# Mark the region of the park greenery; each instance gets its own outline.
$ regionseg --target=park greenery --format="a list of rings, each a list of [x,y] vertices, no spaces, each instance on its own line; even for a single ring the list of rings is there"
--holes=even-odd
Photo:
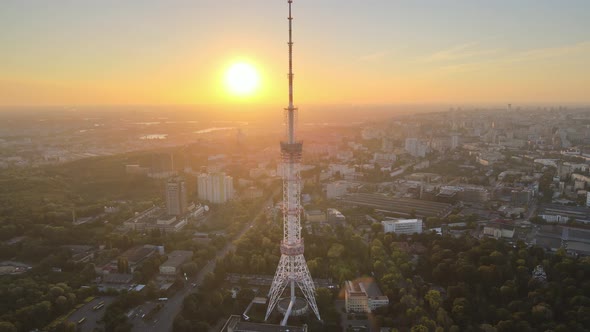
[[[318,231],[304,234],[306,242],[306,256],[311,273],[316,278],[329,278],[338,283],[366,276],[374,276],[383,292],[390,298],[390,305],[379,309],[371,315],[376,325],[403,331],[585,331],[590,325],[590,259],[567,256],[564,251],[549,253],[538,247],[528,247],[522,242],[512,245],[493,239],[477,239],[465,236],[459,238],[429,234],[415,235],[411,237],[383,233],[378,226],[370,229],[368,242],[349,227],[335,227],[329,231]],[[210,276],[210,282],[221,282],[227,272],[238,273],[273,274],[280,255],[277,244],[281,236],[281,223],[271,222],[261,224],[238,241],[237,250],[220,261],[214,275]],[[228,300],[226,292],[210,287],[194,298],[177,322],[178,331],[200,331],[188,328],[189,321],[209,326],[228,314],[198,313],[194,303],[223,303]],[[325,289],[318,289],[324,323],[320,324],[308,317],[305,321],[312,331],[339,330],[340,313],[335,311],[333,302],[338,296]],[[532,273],[537,266],[541,266],[546,273],[546,280],[535,278]],[[235,301],[229,307],[239,314]],[[236,302],[243,309],[247,302]]]
[[[3,277],[0,281],[0,310],[1,314],[0,320],[3,327],[0,331],[30,331],[36,328],[41,328],[49,324],[55,318],[67,313],[90,296],[95,293],[95,289],[88,287],[79,287],[80,283],[86,281],[95,274],[93,268],[90,264],[70,275],[70,282],[54,282],[55,274],[49,274],[44,277],[40,276],[30,277]],[[56,331],[59,326],[54,326],[47,330]]]
[[[425,331],[586,331],[590,326],[590,259],[568,256],[563,249],[553,254],[520,242],[515,245],[492,239],[459,238],[426,234],[409,237],[383,233],[377,222],[361,232],[356,221],[346,226],[318,225],[303,228],[307,264],[314,278],[329,279],[340,285],[346,280],[373,276],[391,303],[370,315],[377,326],[412,332]],[[165,234],[159,231],[118,233],[115,227],[136,212],[161,202],[163,182],[125,174],[124,164],[147,162],[149,155],[137,154],[85,159],[61,165],[0,171],[0,260],[14,260],[30,264],[33,268],[21,275],[9,275],[0,277],[0,332],[30,331],[37,328],[52,331],[70,331],[73,327],[62,318],[98,292],[91,282],[97,277],[93,263],[75,263],[65,244],[84,244],[102,248],[95,256],[96,264],[115,260],[123,251],[138,245],[150,244],[163,246],[169,251],[180,249],[194,251],[193,259],[181,268],[190,276],[194,275],[247,223],[255,219],[263,201],[232,202],[221,207],[214,206],[207,225],[187,227],[187,232]],[[174,323],[175,332],[206,331],[230,314],[240,314],[255,294],[244,286],[233,299],[225,281],[227,273],[274,274],[280,255],[279,245],[283,226],[280,219],[263,216],[257,219],[256,226],[235,242],[236,249],[218,261],[215,272],[207,276],[198,291],[185,299],[183,310]],[[151,281],[166,256],[154,255],[134,271],[134,282],[148,284],[144,293],[124,292],[106,310],[103,320],[105,331],[128,331],[132,328],[125,314],[129,309],[160,295]],[[340,313],[333,302],[344,295],[320,287],[317,291],[317,300],[324,322],[306,316],[299,322],[308,324],[311,331],[340,331]],[[428,228],[458,221],[473,225],[473,216],[452,215],[444,220],[430,218],[425,221]],[[552,172],[544,172],[540,182],[544,201],[552,196]],[[196,231],[208,232],[223,229],[222,235],[213,235],[207,243],[195,242],[191,234]],[[72,210],[77,218],[96,217],[96,222],[72,226]],[[323,194],[320,186],[313,182],[306,189],[315,199]],[[539,266],[546,272],[546,279],[534,278],[531,272]],[[450,162],[436,166],[445,168],[446,175],[460,164]],[[118,209],[114,214],[105,214],[103,206],[116,204]],[[318,169],[309,172],[312,178],[320,177]],[[120,261],[121,272],[127,272],[126,262]],[[377,166],[374,176],[377,180],[381,174]]]
[[[563,250],[553,254],[536,247],[528,247],[521,242],[515,246],[493,239],[485,239],[442,237],[432,234],[425,234],[413,237],[409,244],[419,244],[425,248],[424,253],[413,253],[417,261],[408,260],[399,250],[396,242],[385,238],[372,240],[371,253],[376,275],[384,292],[390,299],[390,305],[377,311],[375,316],[380,325],[394,327],[401,331],[576,331],[585,331],[590,325],[588,314],[590,310],[590,259],[568,257]],[[540,265],[546,273],[546,280],[532,277],[532,271]]]

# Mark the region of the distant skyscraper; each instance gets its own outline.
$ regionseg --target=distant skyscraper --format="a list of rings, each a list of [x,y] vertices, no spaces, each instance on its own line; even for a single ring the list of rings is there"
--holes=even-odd
[[[169,180],[166,184],[166,201],[167,211],[169,215],[175,215],[175,216],[184,214],[186,212],[187,204],[187,199],[186,186],[185,181],[180,178],[176,178]]]
[[[406,138],[405,143],[405,150],[411,155],[415,157],[425,157],[428,152],[428,146],[420,140],[417,138]]]
[[[455,149],[459,147],[460,142],[460,138],[458,134],[454,133],[452,134],[451,135],[451,149]]]
[[[217,204],[225,203],[233,198],[234,191],[233,184],[233,177],[225,175],[225,173],[221,172],[222,173],[202,174],[198,176],[198,196],[200,200],[208,201]]]

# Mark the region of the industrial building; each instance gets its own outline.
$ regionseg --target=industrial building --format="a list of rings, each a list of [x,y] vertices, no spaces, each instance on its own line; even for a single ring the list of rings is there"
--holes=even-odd
[[[155,207],[145,212],[127,220],[123,223],[124,229],[142,232],[151,231],[156,229],[162,232],[177,232],[186,226],[188,222],[186,218],[181,216],[169,215],[161,209],[157,207]]]
[[[491,196],[488,190],[481,186],[468,185],[450,186],[441,186],[437,195],[436,194],[436,199],[438,202],[449,203],[454,203],[458,201],[471,202],[486,202],[490,200]]]
[[[103,267],[100,272],[105,274],[118,272],[120,269],[119,265],[122,263],[125,265],[125,269],[128,273],[132,273],[147,259],[153,255],[158,251],[158,247],[153,245],[145,245],[141,246],[137,246],[129,249],[120,255],[117,259],[113,260]]]
[[[170,276],[174,276],[180,273],[182,265],[190,261],[193,255],[193,251],[180,250],[176,250],[168,254],[168,258],[165,262],[160,265],[159,270],[160,274]]]
[[[534,239],[534,244],[548,250],[555,251],[561,248],[566,249],[568,253],[573,253],[583,255],[590,255],[590,230],[563,226],[549,225],[545,225],[540,227]]]
[[[582,207],[570,206],[554,204],[550,204],[541,206],[538,212],[538,216],[539,216],[548,222],[565,223],[571,219],[583,223],[590,223],[590,208],[586,207]]]
[[[340,201],[341,204],[352,207],[357,206],[371,207],[380,212],[393,215],[397,217],[409,217],[413,214],[419,218],[434,217],[445,218],[452,210],[453,205],[443,203],[404,198],[394,198],[378,194],[357,193],[344,196]]]

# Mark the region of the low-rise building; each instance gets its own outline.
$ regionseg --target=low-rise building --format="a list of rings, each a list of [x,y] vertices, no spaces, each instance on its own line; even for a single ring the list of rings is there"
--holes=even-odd
[[[142,246],[137,246],[129,249],[120,255],[117,259],[112,261],[101,269],[101,273],[105,274],[110,273],[114,273],[118,272],[123,274],[128,273],[132,273],[143,264],[143,262],[153,255],[158,251],[158,247],[153,245],[144,245]]]
[[[421,219],[401,219],[394,218],[390,219],[386,219],[381,222],[384,228],[384,233],[406,234],[410,235],[411,234],[418,233],[418,234],[422,233],[423,223]]]
[[[163,232],[177,232],[186,226],[188,222],[185,216],[175,216],[164,214],[160,208],[154,207],[147,211],[131,218],[124,222],[123,225],[126,229],[140,232],[149,231],[157,229]],[[205,209],[200,210],[198,209],[194,212],[197,214],[201,213]]]
[[[552,204],[544,205],[539,209],[538,215],[546,221],[548,222],[565,223],[570,220],[574,220],[578,222],[585,223],[590,223],[590,208],[586,207],[581,207],[571,206]]]
[[[490,194],[488,190],[481,186],[469,185],[463,185],[451,186],[447,185],[445,186],[441,186],[438,194],[437,195],[437,201],[449,203],[453,203],[457,201],[476,202],[485,202],[490,200]]]
[[[494,237],[492,238],[501,239],[499,238],[511,239],[514,237],[515,231],[515,226],[514,222],[506,220],[498,220],[489,222],[484,226],[483,231],[483,236]]]
[[[231,315],[224,325],[221,330],[221,332],[251,332],[255,331],[266,332],[307,332],[307,325],[305,324],[301,326],[284,326],[277,324],[259,323],[249,322],[243,320],[244,316],[235,315]]]
[[[243,198],[248,199],[255,199],[263,197],[264,193],[262,189],[254,186],[247,187],[249,188],[244,189],[242,194]]]
[[[348,181],[341,180],[339,181],[335,181],[327,184],[326,191],[327,200],[328,199],[335,199],[343,196],[347,194],[349,189],[354,185],[352,183]]]
[[[322,211],[318,210],[310,210],[305,212],[306,220],[309,222],[326,222],[326,213]]]
[[[64,245],[60,247],[67,249],[71,254],[71,260],[75,263],[84,263],[92,261],[94,257],[96,250],[93,246],[85,245]]]
[[[181,268],[183,264],[187,263],[191,259],[193,255],[193,251],[180,250],[176,250],[168,254],[168,258],[165,262],[161,264],[159,268],[160,274],[165,275],[170,275],[174,276],[180,273]]]
[[[343,223],[346,221],[346,217],[339,211],[333,208],[328,208],[327,211],[327,220],[328,222],[339,223]]]
[[[347,312],[362,312],[369,313],[378,308],[389,304],[389,300],[387,296],[384,296],[374,280],[371,278],[367,278],[362,280],[348,281],[345,282],[345,306]]]

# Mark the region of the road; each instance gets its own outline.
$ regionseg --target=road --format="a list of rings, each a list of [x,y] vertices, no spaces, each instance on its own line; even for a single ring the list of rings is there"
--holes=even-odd
[[[536,211],[538,207],[537,200],[537,198],[533,198],[530,202],[528,206],[528,210],[525,216],[524,215],[524,220],[528,220],[535,215]]]
[[[84,318],[84,321],[78,325],[79,331],[84,332],[89,332],[93,331],[102,327],[101,320],[105,312],[106,307],[112,303],[115,299],[115,297],[107,296],[103,296],[101,297],[97,297],[80,308],[68,317],[67,320],[68,322],[77,323]],[[99,309],[95,309],[93,308],[102,302],[104,305]]]
[[[196,290],[191,284],[200,285],[207,274],[214,271],[216,260],[222,258],[232,250],[234,249],[234,242],[239,239],[252,227],[255,220],[264,213],[264,209],[268,206],[272,204],[273,193],[266,202],[262,205],[260,210],[256,216],[236,235],[233,241],[229,241],[224,247],[217,252],[215,258],[209,261],[209,263],[198,272],[197,275],[187,281],[186,286],[180,290],[167,300],[163,308],[157,313],[147,322],[139,317],[132,320],[133,326],[132,332],[161,332],[172,331],[174,318],[180,313],[182,306],[185,297]]]

